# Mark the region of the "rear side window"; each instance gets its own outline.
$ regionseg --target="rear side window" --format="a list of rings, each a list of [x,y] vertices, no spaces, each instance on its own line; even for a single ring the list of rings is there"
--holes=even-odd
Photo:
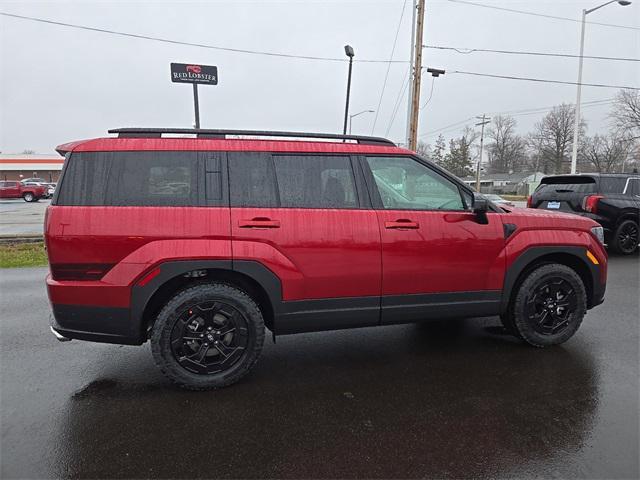
[[[95,206],[99,205],[118,206],[187,206],[198,205],[197,154],[192,152],[165,152],[150,151],[146,152],[87,152],[71,154],[56,203],[60,205],[78,205]]]
[[[618,194],[622,194],[626,185],[627,177],[600,177],[600,193]]]
[[[273,157],[281,207],[302,208],[358,208],[358,203],[354,177],[349,156],[318,156],[289,155]]]
[[[275,180],[275,175],[272,160],[270,154],[229,152],[228,157],[231,206],[242,207],[275,207],[279,205]]]
[[[629,178],[628,183],[626,187],[626,189],[624,193],[628,195],[633,195],[640,196],[640,178]]]

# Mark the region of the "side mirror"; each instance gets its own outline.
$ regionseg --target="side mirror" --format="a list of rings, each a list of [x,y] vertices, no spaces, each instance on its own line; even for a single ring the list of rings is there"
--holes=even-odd
[[[488,220],[487,213],[489,210],[489,201],[484,197],[476,193],[475,192],[473,199],[473,204],[472,208],[475,215],[477,219],[479,224],[488,224]]]

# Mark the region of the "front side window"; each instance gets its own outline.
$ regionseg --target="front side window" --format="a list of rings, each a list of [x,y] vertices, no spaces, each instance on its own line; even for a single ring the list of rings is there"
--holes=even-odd
[[[367,162],[370,168],[381,198],[384,209],[429,210],[465,210],[458,187],[452,182],[443,176],[409,157],[367,157]]]
[[[300,208],[358,208],[358,201],[350,158],[345,156],[323,156],[284,155],[273,157],[280,198],[281,207]]]

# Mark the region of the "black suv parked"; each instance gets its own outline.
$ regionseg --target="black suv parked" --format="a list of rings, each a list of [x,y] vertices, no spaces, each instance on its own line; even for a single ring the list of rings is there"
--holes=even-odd
[[[640,173],[629,174],[591,174],[550,176],[543,178],[539,186],[528,200],[527,207],[562,211],[588,217],[600,223],[604,227],[605,240],[609,247],[621,254],[632,254],[637,250],[639,242],[640,182]]]

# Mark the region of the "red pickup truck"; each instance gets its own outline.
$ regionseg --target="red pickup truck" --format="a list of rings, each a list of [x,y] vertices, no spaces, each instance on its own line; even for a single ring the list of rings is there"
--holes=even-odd
[[[36,202],[47,195],[47,187],[38,185],[24,185],[20,182],[16,181],[0,181],[0,199],[22,198],[27,202]]]

